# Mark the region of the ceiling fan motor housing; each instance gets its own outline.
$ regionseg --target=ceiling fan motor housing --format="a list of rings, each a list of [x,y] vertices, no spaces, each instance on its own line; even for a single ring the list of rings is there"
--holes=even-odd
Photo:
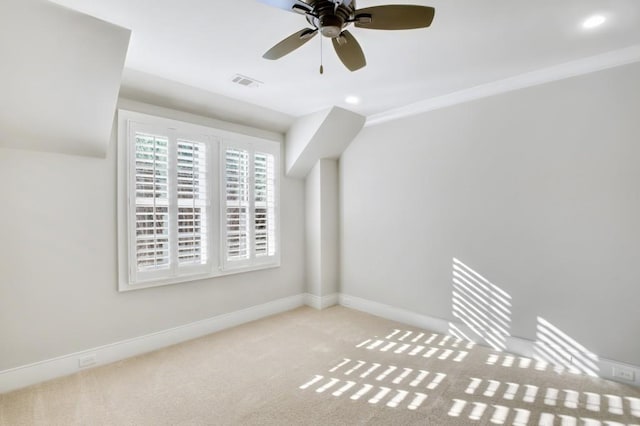
[[[309,23],[318,28],[323,36],[330,38],[335,38],[339,36],[344,28],[349,24],[353,17],[355,12],[355,2],[334,2],[330,0],[318,0],[309,4],[313,7],[314,16],[310,15],[307,16]]]

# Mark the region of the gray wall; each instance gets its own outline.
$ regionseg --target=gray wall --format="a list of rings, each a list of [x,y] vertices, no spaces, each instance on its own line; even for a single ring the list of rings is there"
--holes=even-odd
[[[339,188],[338,161],[335,159],[321,159],[319,162],[322,168],[321,177],[321,204],[322,216],[321,221],[322,233],[321,237],[322,255],[322,296],[326,296],[337,293],[339,288]]]
[[[281,185],[282,266],[278,268],[201,281],[121,293],[117,293],[116,210],[116,142],[113,138],[106,160],[101,159],[0,148],[0,339],[0,371],[6,369],[162,330],[289,296],[301,294],[304,289],[304,181],[283,178]]]
[[[306,271],[306,291],[311,294],[317,296],[322,296],[322,248],[321,241],[322,231],[321,227],[322,211],[321,184],[322,180],[321,169],[321,163],[319,160],[308,174],[305,180],[305,195],[306,199],[305,210]]]
[[[521,90],[365,128],[341,157],[341,292],[427,315],[451,320],[452,258],[456,257],[512,296],[511,335],[535,340],[537,316],[541,316],[601,357],[640,365],[640,195],[640,65],[636,64]]]
[[[323,297],[335,294],[339,291],[338,279],[339,249],[339,219],[338,196],[339,191],[338,168],[338,160],[325,158],[318,160],[307,176],[305,181],[306,207],[306,270],[307,292],[315,296]]]

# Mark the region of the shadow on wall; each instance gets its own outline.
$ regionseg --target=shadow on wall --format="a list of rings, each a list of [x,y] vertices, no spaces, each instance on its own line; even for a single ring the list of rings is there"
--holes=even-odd
[[[506,349],[506,339],[510,335],[511,315],[511,296],[507,293],[458,259],[453,258],[453,277],[452,310],[453,316],[459,320],[493,349],[501,351]],[[454,324],[449,323],[449,334],[461,339],[474,341]]]
[[[510,335],[512,298],[509,294],[457,258],[453,258],[452,314],[469,330],[477,336],[470,336],[455,324],[449,322],[449,334],[457,338],[469,341],[475,341],[479,338],[496,351],[503,351],[507,349],[507,339]],[[565,370],[577,374],[584,373],[597,378],[599,370],[597,356],[545,319],[538,316],[534,350],[536,359],[553,364],[558,372]]]

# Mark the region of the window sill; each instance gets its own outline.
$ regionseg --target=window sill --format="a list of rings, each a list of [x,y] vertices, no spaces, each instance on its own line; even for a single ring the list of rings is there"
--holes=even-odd
[[[126,281],[119,281],[118,292],[124,292],[170,285],[217,278],[237,274],[278,268],[281,266],[279,261],[271,263],[244,267],[232,268],[218,271],[212,273],[185,275],[168,279],[143,281],[136,283],[130,283]]]

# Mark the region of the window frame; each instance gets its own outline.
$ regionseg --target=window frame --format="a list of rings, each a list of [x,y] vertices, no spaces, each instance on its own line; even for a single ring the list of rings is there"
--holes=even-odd
[[[161,286],[279,267],[281,258],[280,217],[281,143],[270,140],[229,131],[141,113],[119,108],[118,117],[117,158],[116,162],[117,172],[118,290],[126,291]],[[135,222],[136,207],[135,180],[136,163],[135,158],[136,143],[135,139],[136,131],[163,136],[162,130],[168,133],[169,145],[180,140],[206,143],[206,187],[207,201],[206,220],[208,260],[206,264],[193,267],[170,268],[167,274],[156,271],[143,278],[137,268]],[[251,153],[250,168],[254,168],[255,151],[274,154],[275,230],[274,238],[275,255],[262,259],[236,264],[225,263],[225,217],[223,213],[225,192],[224,187],[224,149],[229,146],[243,149],[247,146]],[[169,204],[169,220],[174,231],[178,219],[177,204]],[[177,157],[173,156],[169,148],[169,179],[175,180],[177,176],[175,165]],[[169,250],[177,243],[178,233],[169,234]],[[250,212],[248,220],[254,225],[254,212]],[[177,255],[170,252],[170,259]],[[253,187],[249,195],[253,198]],[[175,182],[171,186],[175,190]]]

